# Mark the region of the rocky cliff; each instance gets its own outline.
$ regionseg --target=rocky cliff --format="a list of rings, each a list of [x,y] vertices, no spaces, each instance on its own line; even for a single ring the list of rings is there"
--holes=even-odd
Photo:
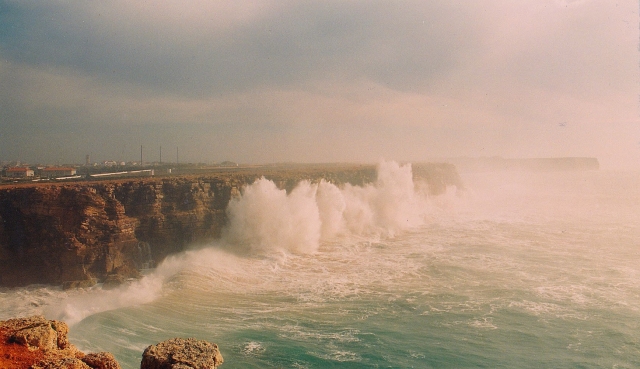
[[[0,188],[0,286],[22,286],[32,284],[62,284],[68,287],[80,287],[102,282],[107,286],[138,275],[138,270],[155,266],[169,254],[182,251],[189,244],[206,242],[219,237],[226,220],[225,210],[231,198],[240,194],[241,188],[262,176],[272,180],[281,188],[290,190],[302,179],[317,181],[322,178],[337,184],[361,184],[375,181],[376,173],[374,166],[331,166],[262,167],[189,176],[14,186]],[[447,164],[414,164],[414,177],[424,178],[433,194],[441,193],[450,185],[462,186],[454,166]]]

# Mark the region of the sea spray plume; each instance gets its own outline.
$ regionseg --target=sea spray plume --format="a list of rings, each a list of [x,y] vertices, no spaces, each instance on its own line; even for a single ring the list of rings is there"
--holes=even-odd
[[[343,216],[345,210],[347,206],[343,195],[340,189],[335,185],[324,180],[320,180],[316,194],[316,201],[320,217],[321,225],[321,240],[328,240],[333,238],[344,231],[345,226]]]
[[[316,198],[317,185],[312,185],[307,181],[300,182],[289,195],[283,190],[278,189],[272,181],[262,178],[244,188],[242,194],[239,198],[232,199],[228,206],[229,225],[226,231],[225,238],[228,243],[253,252],[278,251],[284,250],[292,252],[310,253],[316,251],[319,244],[321,224]]]
[[[273,182],[263,178],[244,188],[240,197],[234,199],[230,202],[227,210],[229,223],[224,236],[226,243],[237,251],[258,252],[284,251],[298,253],[312,253],[317,251],[321,240],[329,240],[341,234],[365,235],[370,234],[385,234],[393,236],[397,232],[422,224],[426,208],[426,198],[416,193],[412,177],[411,165],[407,164],[402,166],[393,161],[381,163],[378,167],[378,177],[375,183],[363,186],[346,185],[341,189],[334,185],[323,180],[316,184],[312,184],[307,181],[300,182],[288,195],[285,190],[278,189]]]
[[[247,258],[242,258],[215,247],[191,250],[168,257],[156,268],[142,278],[109,290],[102,289],[99,285],[91,288],[65,291],[60,290],[52,292],[50,299],[51,303],[44,303],[40,310],[34,311],[37,315],[42,314],[50,318],[64,321],[70,325],[75,325],[87,317],[99,313],[126,307],[150,303],[178,289],[184,288],[186,281],[193,283],[194,279],[187,276],[192,272],[210,279],[218,288],[231,280],[234,286],[242,283],[255,287],[265,280],[264,275],[256,275],[256,273],[248,273],[248,266],[242,262]]]
[[[45,316],[64,321],[70,325],[74,325],[90,315],[123,307],[148,303],[155,300],[159,297],[166,282],[185,268],[191,263],[189,259],[193,257],[193,253],[185,253],[168,257],[150,274],[145,276],[139,280],[121,286],[112,290],[104,290],[98,287],[85,290],[75,290],[61,303],[46,308]]]
[[[350,231],[355,234],[378,233],[386,233],[392,237],[396,232],[423,224],[425,213],[427,209],[427,198],[416,192],[410,164],[401,165],[392,161],[383,162],[379,163],[377,181],[373,184],[362,187],[345,185],[344,194],[347,205],[344,214],[346,224]]]

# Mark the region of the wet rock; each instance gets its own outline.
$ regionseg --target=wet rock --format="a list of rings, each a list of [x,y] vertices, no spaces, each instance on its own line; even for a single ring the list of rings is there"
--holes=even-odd
[[[88,288],[93,286],[97,284],[97,280],[94,278],[88,278],[90,279],[78,280],[70,281],[66,281],[62,284],[62,288],[65,290],[83,288]]]
[[[193,338],[184,339],[180,338],[174,338],[148,347],[145,350],[142,357],[141,369],[214,369],[223,363],[223,359],[216,344]]]
[[[106,290],[113,289],[118,287],[124,283],[125,283],[127,279],[123,276],[118,274],[110,274],[112,275],[108,275],[103,283],[102,288]]]

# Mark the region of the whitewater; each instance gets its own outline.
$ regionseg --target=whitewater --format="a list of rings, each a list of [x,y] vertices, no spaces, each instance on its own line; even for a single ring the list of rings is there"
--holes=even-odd
[[[84,351],[110,351],[125,368],[137,368],[145,346],[173,337],[194,337],[217,343],[225,359],[224,368],[640,368],[640,173],[610,171],[461,173],[464,188],[450,188],[443,195],[430,195],[426,184],[412,178],[411,166],[382,161],[376,182],[363,186],[302,182],[288,193],[264,178],[244,188],[240,197],[232,199],[227,210],[229,221],[220,240],[170,257],[139,280],[109,291],[100,286],[70,291],[44,286],[0,290],[0,319],[36,314],[70,323],[70,341]]]

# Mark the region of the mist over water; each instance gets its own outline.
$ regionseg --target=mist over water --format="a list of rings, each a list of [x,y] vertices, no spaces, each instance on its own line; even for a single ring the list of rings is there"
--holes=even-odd
[[[172,256],[141,280],[109,292],[98,288],[65,292],[54,288],[36,287],[0,292],[5,317],[42,312],[49,318],[62,318],[72,323],[71,340],[85,351],[112,351],[126,368],[137,368],[142,350],[151,343],[177,336],[196,337],[219,343],[227,368],[428,367],[589,368],[613,367],[628,368],[640,366],[640,229],[640,174],[616,172],[462,173],[466,191],[452,189],[442,196],[428,196],[422,184],[413,182],[410,167],[387,162],[381,164],[377,181],[369,185],[337,187],[327,182],[302,183],[288,194],[264,178],[245,188],[228,208],[230,222],[222,240],[210,246]]]

